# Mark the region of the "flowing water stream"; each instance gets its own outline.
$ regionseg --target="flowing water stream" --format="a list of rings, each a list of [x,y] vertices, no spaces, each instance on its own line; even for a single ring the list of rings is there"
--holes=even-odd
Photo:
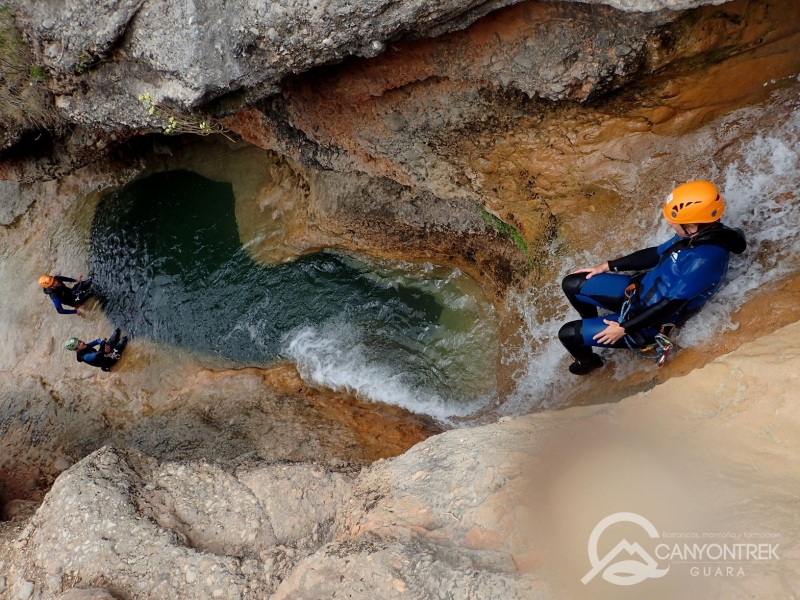
[[[401,406],[442,419],[470,413],[494,396],[498,328],[492,307],[485,298],[469,295],[477,288],[459,271],[424,266],[380,264],[357,257],[330,252],[315,253],[279,264],[257,264],[241,244],[234,209],[233,186],[187,171],[171,171],[148,176],[104,197],[98,205],[91,231],[91,265],[96,287],[108,319],[134,337],[144,337],[192,352],[230,366],[264,366],[279,360],[291,359],[308,382]]]

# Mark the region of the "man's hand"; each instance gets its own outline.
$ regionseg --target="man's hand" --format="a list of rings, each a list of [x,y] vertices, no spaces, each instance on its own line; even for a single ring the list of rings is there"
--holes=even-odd
[[[625,329],[615,321],[604,319],[603,322],[608,326],[604,330],[594,336],[593,335],[593,340],[605,345],[613,345],[624,337],[626,333]]]
[[[585,268],[574,271],[574,273],[587,273],[586,278],[587,280],[594,276],[594,275],[609,272],[610,268],[608,262],[601,265],[591,268]]]
[[[84,311],[84,307],[82,305],[75,308],[76,312],[78,315],[82,315]]]
[[[76,279],[76,283],[77,283],[81,282],[83,275],[81,274],[79,274]]]

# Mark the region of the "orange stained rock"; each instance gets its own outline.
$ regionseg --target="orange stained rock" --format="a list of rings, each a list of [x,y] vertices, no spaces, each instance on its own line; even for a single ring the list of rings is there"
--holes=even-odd
[[[506,536],[499,533],[493,530],[484,528],[479,525],[474,525],[467,533],[464,540],[467,548],[478,550],[494,550],[499,548],[503,540]]]
[[[350,395],[326,390],[317,390],[304,382],[293,365],[283,364],[259,372],[267,385],[280,392],[301,394],[307,401],[321,409],[328,418],[341,423],[351,429],[364,449],[367,459],[371,461],[396,456],[403,453],[415,444],[443,430],[432,419],[412,413],[399,407],[377,403],[367,402]]]

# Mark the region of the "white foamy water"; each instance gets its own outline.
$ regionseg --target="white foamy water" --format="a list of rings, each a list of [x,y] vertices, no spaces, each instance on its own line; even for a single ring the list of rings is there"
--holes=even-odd
[[[315,385],[339,391],[345,391],[362,399],[396,405],[416,413],[426,414],[446,423],[451,417],[467,415],[479,409],[489,398],[466,401],[445,397],[436,391],[423,379],[403,365],[390,363],[385,356],[364,345],[362,332],[349,323],[335,323],[320,330],[312,327],[302,328],[288,338],[284,353],[295,362],[302,379]]]
[[[450,423],[452,418],[471,414],[496,397],[496,364],[499,347],[499,326],[495,312],[478,285],[459,271],[423,264],[372,261],[370,270],[363,274],[388,287],[412,287],[433,295],[442,310],[438,322],[413,335],[390,333],[380,327],[351,321],[344,317],[324,325],[301,327],[287,335],[283,341],[281,355],[294,362],[302,378],[314,386],[346,392],[364,400],[391,404]]]
[[[704,344],[724,330],[735,328],[730,315],[758,289],[766,289],[781,278],[800,269],[800,202],[796,199],[800,185],[800,118],[796,98],[787,118],[767,134],[759,134],[743,142],[738,158],[725,165],[710,162],[705,171],[694,171],[689,178],[712,180],[718,184],[727,203],[727,208],[723,221],[726,225],[744,229],[748,242],[748,250],[741,256],[732,255],[726,286],[674,337],[679,346],[690,347]],[[526,365],[515,375],[516,389],[500,410],[508,414],[517,414],[539,409],[556,408],[576,380],[566,371],[570,359],[556,336],[561,325],[577,316],[564,298],[560,286],[561,278],[577,268],[593,266],[615,257],[602,255],[598,249],[570,255],[555,242],[551,248],[552,272],[558,272],[557,278],[540,287],[511,297],[508,305],[523,317],[527,334],[522,348],[506,351],[506,361]],[[661,199],[638,207],[640,235],[620,249],[620,255],[666,241],[672,234],[660,217]],[[635,371],[656,369],[654,362],[638,358],[623,350],[601,350],[601,355],[615,366],[615,379],[622,379]],[[693,140],[685,139],[684,144],[690,149]]]

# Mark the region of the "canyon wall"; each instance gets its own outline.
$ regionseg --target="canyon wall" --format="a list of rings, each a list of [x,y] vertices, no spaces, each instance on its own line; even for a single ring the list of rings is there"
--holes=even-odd
[[[216,0],[190,5],[166,0],[126,0],[100,3],[70,2],[56,3],[15,0],[11,4],[18,25],[31,43],[37,60],[54,74],[61,85],[55,88],[57,109],[71,124],[98,125],[107,130],[114,127],[137,128],[155,124],[138,105],[138,95],[149,92],[154,99],[172,101],[182,108],[192,108],[232,94],[238,102],[254,101],[277,92],[284,77],[352,56],[374,57],[384,52],[387,44],[402,39],[434,37],[465,27],[494,10],[510,4],[516,0],[472,0],[462,3],[448,0],[392,2],[373,0],[355,5],[347,1],[319,2],[225,2]],[[678,10],[722,2],[698,0],[597,0],[593,2],[628,11]]]
[[[39,84],[52,98],[58,121],[70,129],[69,135],[31,140],[7,151],[0,166],[9,199],[17,198],[29,182],[61,176],[106,154],[135,135],[163,130],[173,110],[200,110],[192,120],[215,116],[233,132],[256,145],[285,155],[315,172],[353,173],[348,186],[366,196],[378,187],[400,205],[410,193],[423,205],[440,201],[474,203],[501,221],[499,230],[519,247],[516,256],[474,258],[480,239],[467,250],[424,248],[425,236],[385,227],[376,235],[362,222],[363,251],[380,253],[383,238],[416,236],[417,245],[392,241],[390,251],[403,247],[409,258],[426,261],[437,252],[502,294],[537,278],[564,211],[581,212],[585,197],[599,195],[606,211],[623,210],[630,195],[662,196],[664,179],[696,176],[709,150],[678,143],[678,138],[742,107],[768,100],[770,94],[793,83],[800,64],[796,50],[800,29],[797,3],[736,1],[727,3],[679,2],[524,2],[500,9],[500,3],[370,4],[351,10],[347,3],[301,7],[282,3],[225,9],[211,2],[189,14],[168,2],[125,2],[106,4],[99,12],[87,4],[18,3],[14,7],[16,21],[48,76]],[[193,34],[204,27],[214,30],[213,39]],[[148,93],[157,111],[137,98]],[[453,246],[471,246],[467,235]],[[82,55],[94,57],[78,70]],[[173,22],[187,25],[175,32]]]

